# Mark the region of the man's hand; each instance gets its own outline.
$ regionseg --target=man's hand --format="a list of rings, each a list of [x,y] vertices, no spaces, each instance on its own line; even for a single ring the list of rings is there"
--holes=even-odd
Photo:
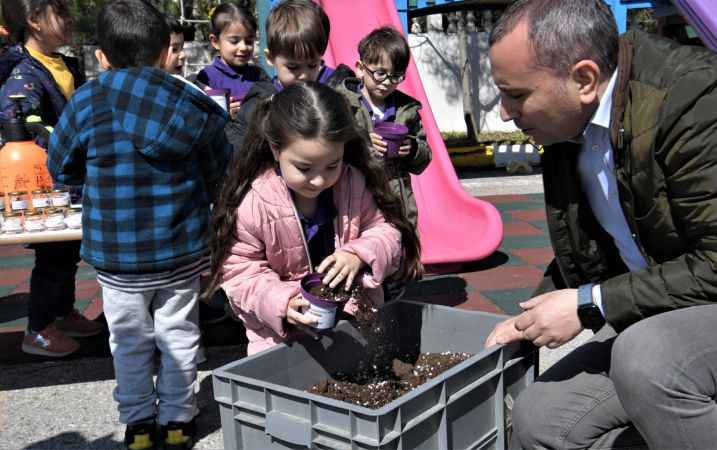
[[[570,340],[581,332],[583,328],[577,314],[577,289],[563,289],[540,295],[520,304],[524,312],[518,316],[515,322],[515,327],[517,331],[522,333],[523,338],[533,342],[537,347],[546,346],[550,348],[557,348]]]
[[[484,344],[485,348],[495,345],[502,345],[517,341],[522,340],[523,336],[522,332],[518,331],[515,326],[515,322],[519,316],[517,316],[506,320],[496,325]]]

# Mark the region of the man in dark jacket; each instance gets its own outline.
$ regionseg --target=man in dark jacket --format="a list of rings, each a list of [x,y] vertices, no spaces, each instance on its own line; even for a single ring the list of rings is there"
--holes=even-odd
[[[502,115],[546,147],[543,162],[547,219],[555,256],[535,297],[521,304],[523,313],[496,326],[485,345],[501,344],[526,339],[539,346],[559,347],[587,327],[598,332],[594,337],[548,370],[518,398],[513,410],[513,448],[606,448],[648,445],[652,448],[713,448],[717,439],[715,394],[717,390],[717,303],[717,55],[696,47],[684,47],[658,37],[632,31],[619,39],[612,14],[602,0],[518,0],[503,16],[491,34],[490,55],[493,76],[502,94]]]

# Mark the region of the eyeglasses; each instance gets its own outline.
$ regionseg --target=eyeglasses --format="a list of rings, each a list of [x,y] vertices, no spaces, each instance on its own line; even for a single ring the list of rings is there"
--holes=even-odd
[[[382,69],[378,69],[374,70],[369,69],[365,63],[361,62],[361,66],[368,72],[373,81],[379,84],[383,83],[387,79],[393,84],[398,84],[405,80],[406,75],[402,72],[390,73]]]

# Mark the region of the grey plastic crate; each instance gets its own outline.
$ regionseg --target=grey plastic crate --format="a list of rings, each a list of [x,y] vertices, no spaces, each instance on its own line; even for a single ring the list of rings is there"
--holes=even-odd
[[[451,449],[506,449],[512,399],[535,379],[534,350],[531,346],[516,344],[484,350],[483,342],[495,325],[506,316],[399,300],[384,307],[384,319],[393,318],[389,328],[402,353],[435,352],[469,352],[475,355],[405,395],[379,409],[371,409],[304,392],[306,388],[339,371],[350,372],[364,355],[366,343],[351,322],[342,321],[318,342],[307,338],[288,345],[283,344],[216,369],[213,374],[214,396],[219,405],[225,449],[255,450],[316,448],[341,450],[408,449],[446,450]]]

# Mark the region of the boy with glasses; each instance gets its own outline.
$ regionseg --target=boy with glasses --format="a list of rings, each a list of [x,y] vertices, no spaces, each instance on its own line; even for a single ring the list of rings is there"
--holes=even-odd
[[[336,89],[346,97],[349,103],[358,127],[366,131],[366,141],[371,143],[371,152],[374,157],[384,161],[391,188],[402,200],[405,215],[413,225],[417,226],[417,208],[409,174],[421,174],[431,161],[432,155],[428,145],[419,113],[421,106],[420,102],[398,90],[398,86],[405,78],[405,73],[410,57],[410,50],[407,41],[399,31],[389,27],[383,27],[374,30],[361,40],[358,48],[360,60],[356,62],[356,70],[357,78],[346,78]],[[386,158],[387,144],[383,138],[374,132],[375,127],[383,122],[393,122],[405,125],[408,129],[407,137],[401,145],[396,158]],[[386,301],[396,300],[403,296],[406,284],[388,280],[383,285]]]
[[[355,66],[357,78],[348,78],[337,88],[349,101],[358,126],[366,131],[371,144],[372,154],[377,158],[384,160],[392,189],[402,200],[407,218],[416,226],[417,222],[417,210],[409,174],[421,174],[431,161],[431,151],[427,143],[419,112],[421,108],[420,102],[398,90],[398,86],[405,78],[405,73],[410,57],[410,50],[404,36],[398,31],[389,27],[383,27],[374,30],[360,41],[358,50],[360,59]],[[387,147],[386,141],[374,132],[374,127],[382,122],[394,122],[406,125],[409,134],[400,147],[397,158],[385,158]]]

